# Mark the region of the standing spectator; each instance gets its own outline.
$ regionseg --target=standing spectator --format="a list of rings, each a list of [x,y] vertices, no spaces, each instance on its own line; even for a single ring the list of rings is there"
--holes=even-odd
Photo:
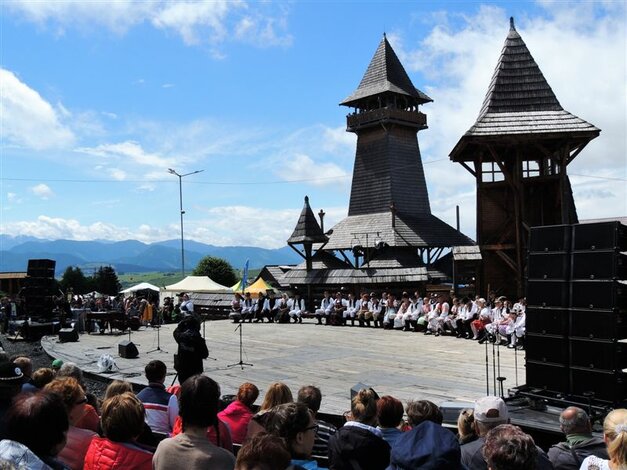
[[[200,324],[194,316],[189,315],[180,322],[173,333],[174,338],[178,345],[178,351],[175,357],[175,368],[178,374],[179,383],[182,383],[189,377],[196,374],[200,374],[204,371],[203,360],[208,357],[208,350],[204,339],[200,333]]]
[[[87,450],[92,440],[97,434],[92,431],[79,428],[75,426],[84,413],[87,400],[83,389],[80,385],[77,380],[71,377],[63,377],[55,380],[45,386],[44,390],[48,392],[55,393],[62,399],[68,414],[69,424],[69,428],[67,434],[67,442],[59,454],[59,459],[73,470],[82,470]]]
[[[328,456],[328,440],[337,430],[332,424],[316,418],[316,416],[320,408],[322,397],[320,389],[317,387],[311,385],[309,386],[305,386],[300,389],[297,396],[297,402],[306,404],[312,413],[315,420],[315,424],[318,426],[313,449],[313,455],[320,456]]]
[[[380,430],[376,428],[377,422],[377,401],[379,397],[373,389],[361,389],[351,402],[351,410],[352,420],[344,424],[329,440],[329,464],[332,469],[339,470],[359,468],[372,470],[385,469],[390,463],[390,446],[383,438]]]
[[[6,439],[0,441],[0,462],[12,463],[17,468],[67,470],[66,466],[56,459],[57,455],[66,444],[66,435],[69,425],[66,409],[60,397],[54,393],[42,392],[33,394],[22,394],[16,397],[11,408],[6,415]]]
[[[390,446],[393,449],[397,440],[403,433],[400,428],[403,418],[403,406],[399,399],[387,395],[380,398],[377,403],[378,428],[382,433],[383,438]]]
[[[183,467],[188,470],[204,469],[209,468],[219,470],[230,470],[234,468],[235,460],[233,454],[209,442],[206,437],[207,427],[216,426],[218,422],[217,414],[220,389],[217,383],[205,375],[194,375],[184,382],[181,387],[180,398],[180,414],[183,424],[184,431],[172,438],[165,439],[160,443],[154,456],[153,470],[166,470]]]
[[[252,407],[259,394],[258,388],[253,383],[244,383],[238,388],[237,398],[230,403],[225,409],[218,414],[219,419],[226,423],[230,427],[232,439],[234,443],[241,444],[245,439],[249,423],[253,415]]]
[[[534,470],[536,467],[538,449],[531,437],[522,431],[519,427],[509,424],[503,424],[489,431],[485,437],[485,443],[482,450],[482,454],[490,470]]]
[[[607,446],[607,451],[609,456],[609,460],[605,460],[592,455],[585,458],[579,470],[624,470],[627,466],[627,409],[615,409],[606,416],[603,426],[603,432],[604,440]]]
[[[167,373],[167,367],[161,360],[152,360],[145,367],[145,375],[148,381],[148,386],[138,393],[137,397],[144,405],[146,412],[146,422],[153,432],[165,435],[169,434],[172,430],[178,414],[178,404],[177,397],[167,392],[164,385],[165,380]]]
[[[87,451],[84,470],[92,470],[126,469],[143,470],[152,470],[152,453],[138,445],[136,440],[143,430],[145,413],[143,405],[131,392],[127,392],[117,395],[105,401],[102,407],[102,428],[104,437],[94,437]]]
[[[603,440],[592,435],[592,426],[589,417],[583,409],[572,406],[565,409],[560,415],[560,428],[566,437],[566,441],[554,445],[549,449],[548,454],[549,459],[556,470],[578,470],[586,456],[593,455],[604,459],[608,458],[605,442]]]

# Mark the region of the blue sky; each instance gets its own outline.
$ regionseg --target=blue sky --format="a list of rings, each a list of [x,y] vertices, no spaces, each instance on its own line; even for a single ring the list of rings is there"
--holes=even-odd
[[[182,173],[205,170],[184,180],[185,237],[217,245],[283,246],[296,222],[306,194],[315,212],[325,209],[327,228],[346,215],[356,138],[345,132],[346,109],[337,105],[356,88],[385,30],[415,85],[435,100],[421,108],[429,118],[429,128],[418,135],[434,214],[454,226],[456,204],[460,206],[463,232],[475,238],[475,180],[460,166],[448,161],[448,154],[460,137],[475,121],[509,27],[509,16],[515,16],[517,27],[564,108],[602,129],[602,133],[568,166],[580,219],[627,215],[627,121],[626,11],[624,1],[458,2],[272,2],[222,1],[206,2],[124,1],[110,2],[6,0],[0,4],[0,233],[51,238],[159,241],[179,237],[178,179],[167,172],[170,167]]]

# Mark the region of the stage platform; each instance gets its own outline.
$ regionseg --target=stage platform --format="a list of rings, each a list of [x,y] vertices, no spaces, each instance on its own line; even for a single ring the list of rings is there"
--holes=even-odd
[[[486,348],[475,341],[417,333],[355,327],[337,327],[317,325],[315,320],[305,318],[302,324],[243,323],[243,361],[254,365],[227,367],[239,361],[239,332],[236,325],[227,320],[205,322],[205,335],[211,358],[204,361],[205,373],[219,383],[223,394],[235,394],[241,382],[254,382],[261,390],[260,403],[265,389],[271,382],[281,381],[287,384],[295,395],[300,386],[313,384],[321,388],[323,395],[321,412],[339,414],[350,409],[350,388],[360,382],[372,387],[381,395],[393,395],[405,403],[411,399],[427,399],[439,404],[445,401],[472,401],[486,394]],[[160,351],[148,352],[157,349],[157,329],[143,327],[130,336],[140,352],[137,359],[125,359],[118,356],[118,343],[129,338],[128,334],[113,335],[81,334],[78,342],[60,343],[55,336],[45,336],[41,343],[47,353],[54,358],[75,362],[86,372],[97,374],[97,360],[103,354],[111,354],[116,363],[113,373],[99,374],[109,379],[122,379],[145,384],[143,369],[150,360],[159,359],[166,363],[169,373],[165,384],[169,386],[174,378],[173,355],[177,349],[172,333],[176,325],[164,325],[160,330]],[[499,347],[501,376],[508,378],[504,384],[505,390],[525,382],[524,351],[518,351],[515,358],[515,350]],[[490,392],[493,388],[492,344],[488,349],[489,356]],[[516,380],[515,359],[518,363]]]

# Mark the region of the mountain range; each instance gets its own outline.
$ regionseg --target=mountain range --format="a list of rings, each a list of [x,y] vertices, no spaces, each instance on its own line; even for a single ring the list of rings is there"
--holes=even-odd
[[[102,265],[112,266],[119,275],[128,272],[172,272],[180,270],[181,266],[180,240],[169,240],[148,244],[134,240],[111,242],[102,240],[86,241],[62,240],[47,240],[24,236],[13,237],[0,234],[0,272],[26,271],[29,259],[47,258],[56,260],[56,275],[60,276],[68,266],[77,266],[87,273]],[[277,249],[268,249],[246,246],[216,246],[188,240],[185,243],[185,266],[187,273],[191,271],[203,257],[208,255],[224,259],[236,269],[242,269],[247,259],[251,268],[260,268],[266,265],[298,264],[303,259],[288,246]]]

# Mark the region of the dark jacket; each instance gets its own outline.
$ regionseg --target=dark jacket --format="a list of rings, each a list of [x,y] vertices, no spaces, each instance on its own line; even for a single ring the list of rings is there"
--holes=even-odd
[[[460,446],[454,434],[440,425],[429,421],[424,421],[410,431],[404,433],[397,440],[391,454],[390,470],[400,469],[407,470],[413,469],[430,470],[462,470]]]
[[[603,440],[595,437],[591,437],[586,440],[571,446],[566,442],[559,443],[551,447],[548,452],[548,457],[556,470],[579,470],[581,464],[586,457],[593,455],[603,459],[608,459],[607,449]]]
[[[204,339],[200,333],[200,325],[197,319],[191,315],[181,321],[173,333],[174,338],[178,344],[178,352],[175,358],[175,367],[179,376],[179,381],[181,384],[190,376],[204,372],[203,359],[208,358],[208,350]]]
[[[331,436],[328,443],[329,451],[329,470],[385,470],[389,464],[390,458],[390,445],[380,437],[368,430],[353,426],[344,426]]]
[[[478,439],[470,443],[461,446],[462,462],[469,470],[487,470],[487,464],[484,459],[482,453],[482,448],[485,442],[485,437],[479,437]],[[543,450],[536,446],[538,452],[536,462],[536,470],[551,470],[553,467],[546,454]]]

